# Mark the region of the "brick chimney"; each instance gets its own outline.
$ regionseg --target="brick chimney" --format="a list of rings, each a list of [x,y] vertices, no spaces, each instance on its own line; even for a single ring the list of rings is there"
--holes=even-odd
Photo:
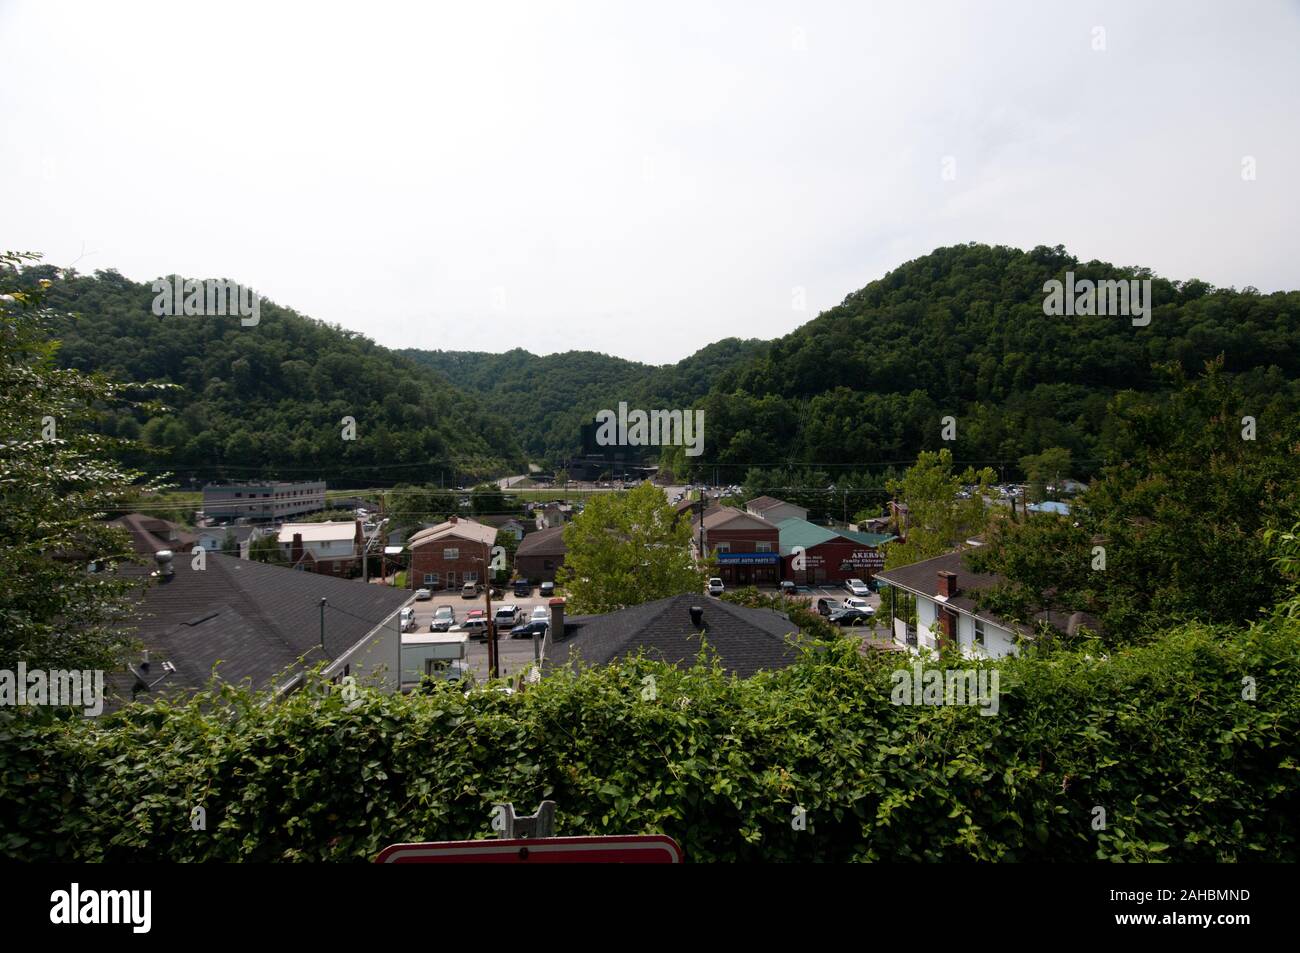
[[[303,549],[302,534],[299,532],[294,532],[291,546],[290,559],[291,565],[296,565],[303,555]]]
[[[448,521],[449,523],[454,524],[458,523],[458,517],[454,514],[449,516]]]
[[[937,585],[936,594],[946,598],[951,598],[957,595],[957,575],[949,571],[939,571],[937,574]]]

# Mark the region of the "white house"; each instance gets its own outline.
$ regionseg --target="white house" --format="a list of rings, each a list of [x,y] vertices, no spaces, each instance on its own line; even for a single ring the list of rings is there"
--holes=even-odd
[[[282,554],[292,567],[328,574],[343,574],[359,563],[358,558],[362,541],[362,525],[360,520],[310,523],[285,523],[280,527],[277,539]]]
[[[961,550],[876,574],[875,578],[889,589],[882,589],[882,610],[890,612],[895,642],[917,653],[922,649],[937,650],[943,640],[955,643],[967,657],[997,658],[1018,654],[1018,641],[1033,634],[1029,627],[1004,621],[978,609],[974,597],[982,590],[994,587],[1002,580],[997,575],[973,573],[963,565]],[[915,627],[905,617],[902,594],[914,596],[916,611]]]

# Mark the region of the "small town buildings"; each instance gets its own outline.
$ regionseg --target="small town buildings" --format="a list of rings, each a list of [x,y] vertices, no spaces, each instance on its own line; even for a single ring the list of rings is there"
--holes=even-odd
[[[776,524],[788,519],[806,520],[808,515],[807,509],[785,501],[764,495],[751,500],[746,503],[746,512]]]
[[[519,518],[508,515],[496,515],[492,516],[478,516],[480,522],[497,528],[499,536],[504,534],[512,536],[517,542],[523,540],[528,528]]]
[[[937,650],[945,643],[956,646],[964,655],[997,658],[1019,654],[1019,642],[1035,636],[1035,629],[1028,625],[1007,621],[978,608],[978,593],[1003,583],[1001,575],[975,573],[966,567],[963,558],[968,549],[962,549],[905,566],[877,573],[877,578],[882,584],[882,608],[890,613],[895,642],[914,651]],[[1101,626],[1095,618],[1085,613],[1060,614],[1039,612],[1032,618],[1034,623],[1044,622],[1063,633],[1073,635],[1083,627],[1099,633]]]
[[[705,642],[728,673],[745,678],[759,671],[785,668],[797,660],[798,652],[792,641],[799,636],[799,628],[783,614],[769,609],[752,609],[697,594],[687,593],[600,615],[564,618],[563,599],[551,600],[552,618],[542,667],[553,670],[570,663],[601,665],[642,652],[648,657],[686,668],[693,666]]]
[[[326,484],[322,481],[297,483],[279,482],[254,482],[230,484],[208,484],[203,489],[203,513],[206,519],[222,522],[244,519],[255,521],[279,521],[326,509]]]
[[[210,552],[224,552],[228,555],[246,558],[248,543],[262,531],[258,526],[242,525],[212,526],[200,528],[197,533],[198,544]],[[232,545],[227,547],[229,541]]]
[[[534,507],[534,512],[536,525],[539,530],[552,528],[563,525],[572,517],[572,509],[570,505],[557,502],[548,502]]]
[[[697,548],[701,539],[702,524],[703,557],[716,559],[720,578],[726,586],[776,586],[780,579],[779,533],[776,526],[767,520],[732,507],[712,506],[705,510],[703,517],[694,522],[692,539]]]
[[[563,536],[564,527],[557,526],[528,534],[520,544],[515,554],[515,568],[517,577],[536,583],[548,581],[554,582],[559,568],[563,566],[566,552]]]
[[[149,577],[137,595],[139,611],[126,633],[142,642],[146,655],[127,670],[108,678],[119,698],[146,700],[201,690],[212,680],[283,694],[300,688],[306,670],[323,662],[325,678],[335,680],[350,676],[390,691],[398,688],[400,641],[398,613],[412,598],[407,591],[299,572],[280,566],[213,553],[206,554],[200,570],[191,558],[178,553],[170,557],[157,553],[149,566],[122,567],[123,575]]]
[[[171,550],[175,552],[189,552],[197,544],[198,536],[176,523],[160,518],[138,513],[130,513],[113,520],[109,524],[126,530],[130,536],[133,550],[139,555],[151,556],[161,550]]]
[[[897,538],[889,534],[869,533],[819,526],[802,519],[788,519],[778,524],[782,570],[781,577],[799,584],[814,585],[840,584],[852,578],[870,580],[884,565],[883,545]]]
[[[281,554],[292,568],[329,575],[344,576],[360,567],[359,555],[363,544],[362,524],[360,520],[312,523],[285,523],[280,526],[277,539]]]
[[[407,543],[410,556],[410,570],[408,577],[412,588],[422,588],[455,590],[467,582],[476,583],[483,581],[491,566],[492,552],[497,536],[497,528],[466,517],[451,516],[448,520],[414,534]]]

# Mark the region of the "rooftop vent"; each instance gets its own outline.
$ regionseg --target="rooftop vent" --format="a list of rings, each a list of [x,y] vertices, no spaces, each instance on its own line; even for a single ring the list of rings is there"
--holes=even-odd
[[[689,610],[692,623],[697,628],[701,626],[702,622],[704,609],[700,606],[694,604]]]
[[[156,552],[154,557],[157,567],[156,575],[163,577],[170,577],[174,575],[173,559],[174,555],[171,550],[164,549]]]

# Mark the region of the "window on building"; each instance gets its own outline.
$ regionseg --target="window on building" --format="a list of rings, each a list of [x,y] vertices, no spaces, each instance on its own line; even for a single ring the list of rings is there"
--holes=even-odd
[[[983,647],[985,644],[985,637],[984,620],[977,618],[973,618],[974,628],[974,644]]]
[[[769,542],[757,542],[755,545],[755,552],[760,553],[768,553],[772,552],[772,544]]]
[[[447,561],[453,561],[459,559],[459,548],[444,548],[443,553],[443,559]]]
[[[425,573],[423,579],[424,584],[427,586],[431,585],[436,586],[438,583],[438,573]]]
[[[719,542],[714,545],[713,551],[716,553],[730,553],[730,544],[726,542]]]
[[[431,676],[445,671],[449,668],[450,664],[449,660],[431,659],[425,660],[425,674]]]

